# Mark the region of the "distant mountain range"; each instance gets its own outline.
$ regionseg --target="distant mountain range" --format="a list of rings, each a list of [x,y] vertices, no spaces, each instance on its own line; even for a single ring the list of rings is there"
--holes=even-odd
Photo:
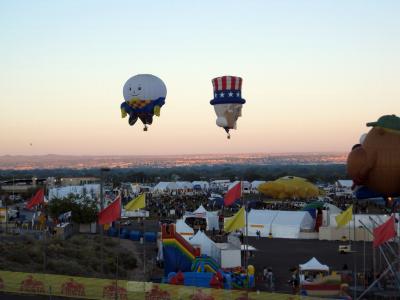
[[[205,165],[220,165],[225,164],[246,165],[297,164],[342,164],[346,162],[347,153],[284,153],[278,154],[256,153],[249,153],[247,154],[212,154],[190,155],[147,156],[86,156],[54,155],[54,154],[34,156],[18,156],[8,155],[0,156],[0,170],[7,170],[58,169],[58,168],[85,169],[104,167],[117,168],[130,168],[142,166],[151,167],[167,167]]]

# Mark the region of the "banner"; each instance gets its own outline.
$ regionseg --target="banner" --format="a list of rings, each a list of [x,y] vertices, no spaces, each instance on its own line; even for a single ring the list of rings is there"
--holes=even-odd
[[[260,300],[264,299],[279,300],[295,300],[300,299],[300,296],[275,293],[254,292],[254,291],[249,292],[238,290],[232,290],[201,288],[185,286],[164,284],[157,284],[149,282],[144,282],[108,279],[88,278],[62,275],[0,271],[0,292],[6,292],[24,294],[47,295],[88,299],[99,299],[112,300],[116,299],[125,300],[135,299],[158,300],[163,300],[184,299],[191,300],[195,299],[208,300]],[[301,300],[307,300],[318,299],[302,296]]]

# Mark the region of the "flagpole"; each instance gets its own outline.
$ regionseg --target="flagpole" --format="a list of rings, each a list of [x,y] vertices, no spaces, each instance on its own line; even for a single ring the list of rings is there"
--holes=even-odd
[[[354,249],[351,249],[353,253],[354,274],[354,299],[356,299],[357,293],[357,257],[355,249],[356,244],[355,229],[355,219],[356,221],[355,214],[356,213],[355,206],[355,199],[353,198],[352,216],[353,224],[353,238],[354,244],[353,242]],[[350,229],[350,225],[349,223],[349,227]]]
[[[116,280],[115,299],[117,300],[118,298],[118,285],[119,267],[119,253],[121,241],[121,239],[120,234],[121,236],[120,220],[118,220],[118,249],[116,259]]]
[[[144,295],[146,291],[145,291],[146,273],[146,255],[145,238],[145,217],[143,217],[143,271],[144,275],[143,279],[144,285]],[[146,200],[146,194],[144,191],[144,196]],[[146,201],[145,204],[146,206]]]
[[[248,271],[248,219],[247,204],[244,200],[243,193],[243,184],[241,179],[240,183],[241,195],[240,193],[242,200],[242,204],[245,210],[245,240],[244,238],[245,244],[245,257],[244,261],[245,265],[245,271],[248,279],[249,276]],[[247,281],[247,284],[246,291],[248,291],[249,285],[249,281]]]
[[[382,245],[379,245],[378,247],[380,252],[384,258],[384,259],[388,266],[396,281],[397,283],[397,285],[400,289],[400,277],[399,279],[396,273],[392,267],[396,262],[390,263],[387,257],[384,252]],[[373,232],[367,228],[367,227],[360,219],[360,222],[369,233],[373,236],[374,236]],[[387,242],[383,243],[387,245]],[[389,248],[390,250],[390,246],[389,244]]]
[[[100,169],[100,206],[101,212],[104,208],[104,195],[103,191],[104,183],[104,172],[106,172],[110,171],[110,168],[108,168],[104,167]],[[104,274],[104,264],[103,260],[104,256],[104,249],[103,251],[104,245],[104,225],[102,224],[100,228],[101,238],[101,272],[103,276]]]

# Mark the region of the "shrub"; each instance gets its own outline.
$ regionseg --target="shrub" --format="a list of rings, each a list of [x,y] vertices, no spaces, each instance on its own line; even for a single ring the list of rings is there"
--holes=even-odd
[[[137,267],[137,260],[133,254],[128,252],[126,253],[120,253],[119,257],[122,262],[123,265],[125,269],[133,269]]]
[[[29,264],[31,260],[31,259],[26,250],[21,248],[13,248],[15,249],[11,249],[11,251],[7,253],[7,256],[6,256],[8,260],[21,264]]]
[[[54,272],[54,273],[73,276],[76,275],[81,275],[81,276],[85,274],[85,268],[76,262],[75,261],[55,259],[51,259],[47,264],[47,269]]]
[[[115,247],[117,244],[115,241],[109,238],[104,240],[104,245],[107,247]]]

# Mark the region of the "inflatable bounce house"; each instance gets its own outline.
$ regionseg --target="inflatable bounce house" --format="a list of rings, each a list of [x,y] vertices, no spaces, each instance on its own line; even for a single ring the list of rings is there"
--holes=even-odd
[[[175,231],[175,224],[164,224],[162,227],[162,240],[164,267],[166,281],[170,284],[211,288],[236,289],[250,288],[254,287],[254,267],[249,265],[246,272],[243,269],[231,270],[222,269],[214,259],[206,255],[201,255],[199,248],[195,248],[179,234]]]

